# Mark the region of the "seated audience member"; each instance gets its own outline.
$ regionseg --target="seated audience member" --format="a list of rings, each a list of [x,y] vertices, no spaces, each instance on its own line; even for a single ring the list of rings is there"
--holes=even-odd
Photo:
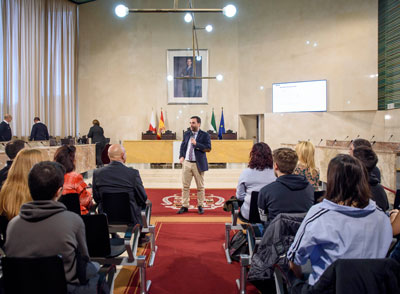
[[[92,197],[91,193],[87,189],[87,184],[85,183],[81,174],[75,172],[75,161],[76,147],[65,145],[59,148],[58,148],[54,156],[54,161],[55,161],[63,165],[66,170],[64,177],[63,195],[68,194],[75,193],[79,195],[81,214],[88,214],[89,210],[92,205]]]
[[[128,167],[124,164],[126,161],[126,151],[120,144],[113,144],[108,150],[108,155],[111,161],[107,166],[95,170],[93,174],[93,196],[95,201],[99,204],[98,208],[100,213],[102,210],[102,195],[105,193],[128,193],[130,198],[130,206],[132,217],[132,224],[142,224],[141,215],[141,211],[146,205],[147,195],[143,186],[141,178],[138,170]],[[148,240],[142,234],[140,242],[142,243]]]
[[[25,146],[25,142],[22,140],[14,140],[16,141],[8,142],[5,147],[5,152],[6,154],[10,160],[7,161],[6,166],[2,169],[0,171],[0,189],[7,177],[8,173],[9,170],[13,162],[13,161],[20,150],[22,150]]]
[[[240,218],[245,221],[249,220],[250,203],[252,191],[259,191],[262,187],[276,180],[273,169],[272,170],[273,164],[272,153],[270,147],[263,142],[254,144],[250,154],[250,161],[247,168],[242,172],[239,178],[239,181],[236,192],[236,196],[238,200],[244,201],[240,209]]]
[[[307,178],[307,179],[314,188],[314,191],[318,189],[319,180],[320,176],[319,170],[316,168],[314,159],[315,149],[314,145],[308,141],[302,141],[297,144],[295,148],[297,155],[299,159],[296,167],[293,174],[301,175]]]
[[[349,147],[349,152],[352,157],[353,155],[353,150],[358,147],[363,146],[369,147],[372,148],[372,147],[371,143],[367,140],[365,139],[359,138],[352,141]],[[373,169],[372,173],[379,181],[380,183],[381,181],[381,174],[379,169],[377,166]]]
[[[29,173],[28,182],[33,201],[22,205],[20,213],[9,224],[7,230],[7,239],[5,245],[5,254],[10,257],[41,257],[58,255],[62,256],[66,278],[68,285],[68,293],[97,293],[97,276],[98,266],[89,262],[89,258],[85,234],[85,227],[81,217],[74,213],[67,211],[65,206],[56,200],[61,196],[64,178],[64,169],[59,163],[46,161],[36,164]],[[84,287],[79,285],[91,279]],[[82,268],[87,270],[79,272]]]
[[[47,127],[44,123],[41,122],[39,117],[35,117],[34,120],[34,124],[32,127],[30,138],[30,141],[34,141],[49,140],[49,135]]]
[[[324,200],[310,209],[301,225],[289,250],[287,256],[290,262],[290,266],[296,276],[300,278],[302,274],[300,265],[305,264],[309,258],[312,266],[312,272],[308,280],[309,285],[314,285],[325,270],[337,259],[378,258],[385,258],[392,240],[392,230],[389,219],[385,213],[376,206],[375,202],[371,200],[371,195],[367,179],[368,175],[362,164],[358,159],[348,155],[340,154],[331,160],[328,166],[327,177],[327,192]]]
[[[383,211],[387,211],[389,208],[389,204],[388,199],[386,193],[383,188],[380,184],[380,181],[376,177],[376,175],[372,172],[376,166],[378,159],[375,152],[369,147],[364,146],[360,146],[353,150],[353,156],[359,159],[363,163],[367,170],[368,174],[368,181],[369,185],[372,195],[372,199],[376,202],[377,206],[381,208]]]
[[[22,149],[17,155],[9,171],[8,176],[0,192],[0,214],[4,216],[9,220],[18,215],[21,205],[32,200],[29,190],[28,183],[28,175],[31,168],[37,163],[43,160],[42,153],[36,149]]]
[[[292,174],[298,162],[298,158],[294,150],[287,148],[280,148],[273,151],[273,166],[274,172],[277,178],[275,182],[270,183],[260,190],[258,201],[258,204],[261,220],[265,222],[273,220],[280,213],[306,213],[314,203],[314,189],[307,179],[303,176]]]

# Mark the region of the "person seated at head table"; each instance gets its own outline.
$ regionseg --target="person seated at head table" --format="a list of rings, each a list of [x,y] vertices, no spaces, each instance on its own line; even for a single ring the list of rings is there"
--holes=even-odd
[[[4,248],[7,257],[18,257],[23,258],[61,255],[63,260],[67,289],[69,294],[86,293],[97,293],[98,274],[99,264],[90,262],[86,241],[85,228],[82,218],[74,212],[67,211],[65,205],[57,201],[62,194],[65,168],[57,162],[44,161],[33,166],[28,177],[29,188],[33,201],[23,204],[20,211],[19,215],[11,220],[7,229],[7,239]]]
[[[376,203],[383,211],[387,211],[389,208],[389,204],[386,192],[373,172],[376,165],[378,161],[378,157],[371,147],[364,146],[358,146],[353,151],[353,156],[359,159],[363,163],[367,170],[368,174],[368,181],[370,189],[372,194],[372,198]]]
[[[308,280],[308,285],[314,285],[329,265],[338,259],[373,258],[385,258],[392,240],[392,230],[388,216],[371,200],[371,194],[367,180],[368,176],[366,170],[358,159],[349,155],[339,154],[329,162],[327,174],[327,190],[325,198],[322,202],[315,205],[309,210],[299,229],[287,254],[291,269],[298,278],[302,277],[301,265],[306,263],[310,258],[312,268],[312,272]]]
[[[307,179],[314,188],[314,190],[318,190],[319,181],[320,175],[319,170],[316,168],[314,156],[315,152],[315,147],[311,142],[307,141],[301,141],[296,145],[295,149],[299,159],[296,167],[293,174],[301,175],[307,178]]]
[[[248,222],[249,216],[251,196],[253,191],[259,192],[261,188],[274,181],[275,181],[276,177],[272,168],[273,164],[272,153],[270,147],[264,142],[254,144],[250,153],[250,160],[247,168],[243,170],[239,178],[236,192],[236,196],[239,201],[244,201],[240,208],[239,217],[242,221]]]
[[[78,194],[80,203],[81,213],[83,215],[88,213],[90,208],[93,204],[91,191],[87,188],[87,184],[83,181],[83,176],[75,171],[76,156],[76,146],[71,146],[65,145],[58,148],[54,156],[54,160],[64,166],[66,172],[64,176],[63,195],[70,194]]]
[[[8,142],[5,147],[5,152],[6,154],[10,160],[7,161],[6,166],[2,169],[0,171],[0,190],[2,186],[7,177],[9,170],[10,169],[13,162],[19,151],[23,149],[25,146],[25,142],[22,140],[17,140],[9,142]]]
[[[289,148],[280,148],[273,151],[273,166],[274,172],[277,178],[275,181],[267,185],[260,190],[258,200],[258,206],[261,220],[267,225],[267,223],[273,220],[279,213],[306,213],[314,203],[314,189],[307,179],[303,176],[292,174],[298,162],[298,157],[295,151]]]

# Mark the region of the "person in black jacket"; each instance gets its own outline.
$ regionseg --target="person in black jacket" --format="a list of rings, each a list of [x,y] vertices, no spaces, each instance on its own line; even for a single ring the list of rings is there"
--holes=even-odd
[[[6,143],[5,152],[7,156],[11,159],[7,161],[6,166],[2,169],[0,171],[0,188],[1,188],[8,175],[8,172],[11,167],[12,163],[19,151],[23,149],[25,146],[25,142],[22,140],[17,140]]]
[[[132,218],[132,224],[142,224],[141,214],[141,210],[145,208],[146,204],[147,196],[138,170],[125,166],[126,158],[126,153],[124,148],[118,144],[113,144],[108,150],[108,155],[111,161],[108,165],[102,168],[94,170],[92,185],[93,197],[97,204],[99,204],[98,208],[100,213],[103,211],[102,200],[102,195],[105,193],[128,193],[130,198],[130,206]]]
[[[349,152],[351,156],[353,156],[353,152],[355,148],[362,146],[364,146],[372,148],[372,146],[370,142],[368,140],[360,138],[358,138],[356,139],[351,141],[349,148]],[[371,172],[374,176],[376,178],[381,182],[381,173],[378,167],[376,165]]]
[[[39,117],[35,117],[34,120],[34,124],[32,127],[30,138],[30,141],[36,141],[49,140],[49,135],[48,130],[46,125],[41,122]]]
[[[103,163],[101,159],[101,155],[104,148],[106,144],[106,140],[104,136],[104,131],[99,122],[96,118],[92,121],[93,125],[90,129],[87,137],[92,139],[92,144],[96,144],[96,164],[98,167],[103,165]]]
[[[0,124],[0,141],[10,141],[12,137],[12,133],[10,125],[11,120],[12,122],[12,117],[10,114],[6,114],[4,115],[4,119]]]
[[[376,203],[383,211],[387,211],[389,208],[389,204],[388,200],[387,195],[380,183],[380,181],[374,172],[376,169],[376,165],[378,161],[378,157],[371,147],[364,146],[358,146],[353,151],[353,156],[359,159],[363,163],[366,168],[368,172],[368,181],[369,185],[372,195],[373,199]]]
[[[313,187],[304,176],[296,175],[292,174],[298,162],[298,157],[295,151],[289,148],[280,148],[273,151],[273,168],[277,178],[275,182],[270,183],[260,190],[258,200],[258,206],[261,220],[266,223],[271,221],[280,213],[304,213],[308,211],[314,203],[314,189]]]

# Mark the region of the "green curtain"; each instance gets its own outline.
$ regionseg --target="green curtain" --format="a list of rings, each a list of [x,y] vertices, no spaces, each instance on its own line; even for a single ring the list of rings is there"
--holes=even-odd
[[[379,12],[378,21],[379,25],[378,32],[378,72],[379,76],[378,81],[378,109],[383,110],[393,108],[400,108],[400,1],[396,0],[379,0]]]

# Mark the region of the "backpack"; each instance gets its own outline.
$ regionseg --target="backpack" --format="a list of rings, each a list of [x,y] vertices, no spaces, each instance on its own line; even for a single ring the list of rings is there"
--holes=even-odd
[[[242,230],[237,231],[232,237],[230,241],[229,248],[229,254],[232,260],[235,261],[240,261],[240,254],[248,254],[248,246],[247,241],[246,234],[244,234]]]

